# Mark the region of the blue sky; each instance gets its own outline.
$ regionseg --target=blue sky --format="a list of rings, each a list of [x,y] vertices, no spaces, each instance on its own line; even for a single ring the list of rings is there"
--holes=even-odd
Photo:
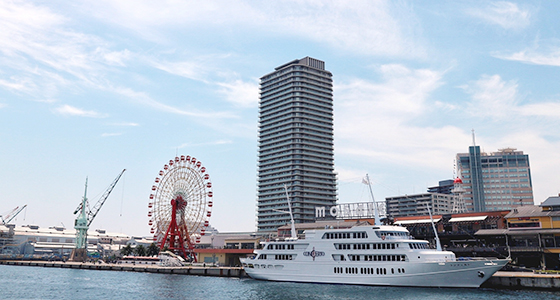
[[[560,42],[559,3],[555,1],[278,1],[61,1],[0,1],[0,213],[28,203],[28,210],[17,218],[17,225],[34,223],[42,226],[73,225],[73,211],[82,197],[85,177],[89,176],[89,198],[99,196],[124,167],[127,171],[91,226],[136,235],[149,235],[147,203],[153,181],[162,166],[177,154],[192,155],[204,163],[212,180],[215,199],[211,224],[221,231],[251,231],[255,228],[258,92],[259,77],[288,61],[310,56],[324,61],[334,76],[335,168],[338,174],[339,203],[370,201],[360,178],[369,172],[376,198],[422,192],[442,180],[452,178],[455,154],[467,151],[472,142],[471,129],[476,131],[476,142],[486,153],[510,146],[529,153],[536,204],[560,192]]]

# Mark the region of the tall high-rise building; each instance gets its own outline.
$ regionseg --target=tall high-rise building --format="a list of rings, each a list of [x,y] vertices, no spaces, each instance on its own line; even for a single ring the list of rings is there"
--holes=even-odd
[[[528,155],[514,148],[510,148],[500,149],[496,152],[486,153],[480,151],[480,146],[469,146],[469,153],[461,153],[457,154],[457,163],[458,171],[462,179],[465,192],[463,196],[467,210],[476,212],[500,210],[507,210],[520,205],[534,205],[529,159]]]
[[[260,80],[259,124],[258,153],[258,178],[257,229],[261,232],[273,232],[279,227],[290,222],[288,207],[284,186],[286,186],[290,198],[295,223],[315,222],[315,206],[328,207],[336,205],[337,198],[336,177],[334,171],[333,134],[333,103],[332,74],[326,70],[324,61],[306,57],[286,63],[276,68],[274,72],[264,75]]]

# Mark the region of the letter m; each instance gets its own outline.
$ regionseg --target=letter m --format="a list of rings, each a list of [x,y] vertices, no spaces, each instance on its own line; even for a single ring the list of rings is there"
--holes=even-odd
[[[318,218],[324,218],[325,216],[325,208],[324,206],[320,207],[322,206],[315,206],[315,217]]]

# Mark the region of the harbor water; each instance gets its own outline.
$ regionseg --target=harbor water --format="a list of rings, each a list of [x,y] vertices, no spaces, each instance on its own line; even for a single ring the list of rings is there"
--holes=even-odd
[[[471,289],[405,288],[293,283],[256,281],[248,278],[229,278],[147,273],[50,268],[0,265],[0,299],[206,299],[253,299],[257,300],[294,299],[374,299],[392,300],[399,299],[444,299],[449,300],[458,299],[471,300],[480,299],[505,300],[560,299],[560,292],[533,290]]]

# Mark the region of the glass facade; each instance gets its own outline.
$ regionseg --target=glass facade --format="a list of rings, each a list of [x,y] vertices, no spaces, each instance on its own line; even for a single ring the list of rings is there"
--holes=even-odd
[[[520,205],[533,205],[534,203],[529,161],[528,155],[516,149],[512,148],[501,149],[497,152],[489,153],[480,153],[480,146],[471,146],[468,153],[461,153],[457,154],[458,170],[463,182],[463,187],[466,191],[463,197],[468,210],[477,212],[484,211],[507,210]]]
[[[295,60],[278,67],[273,72],[262,77],[260,83],[258,159],[257,231],[262,232],[275,232],[277,228],[290,222],[288,207],[284,186],[286,185],[291,202],[295,223],[315,222],[315,206],[328,207],[336,205],[336,176],[334,172],[333,135],[333,105],[332,74],[324,68],[325,62],[307,57],[299,60]]]

